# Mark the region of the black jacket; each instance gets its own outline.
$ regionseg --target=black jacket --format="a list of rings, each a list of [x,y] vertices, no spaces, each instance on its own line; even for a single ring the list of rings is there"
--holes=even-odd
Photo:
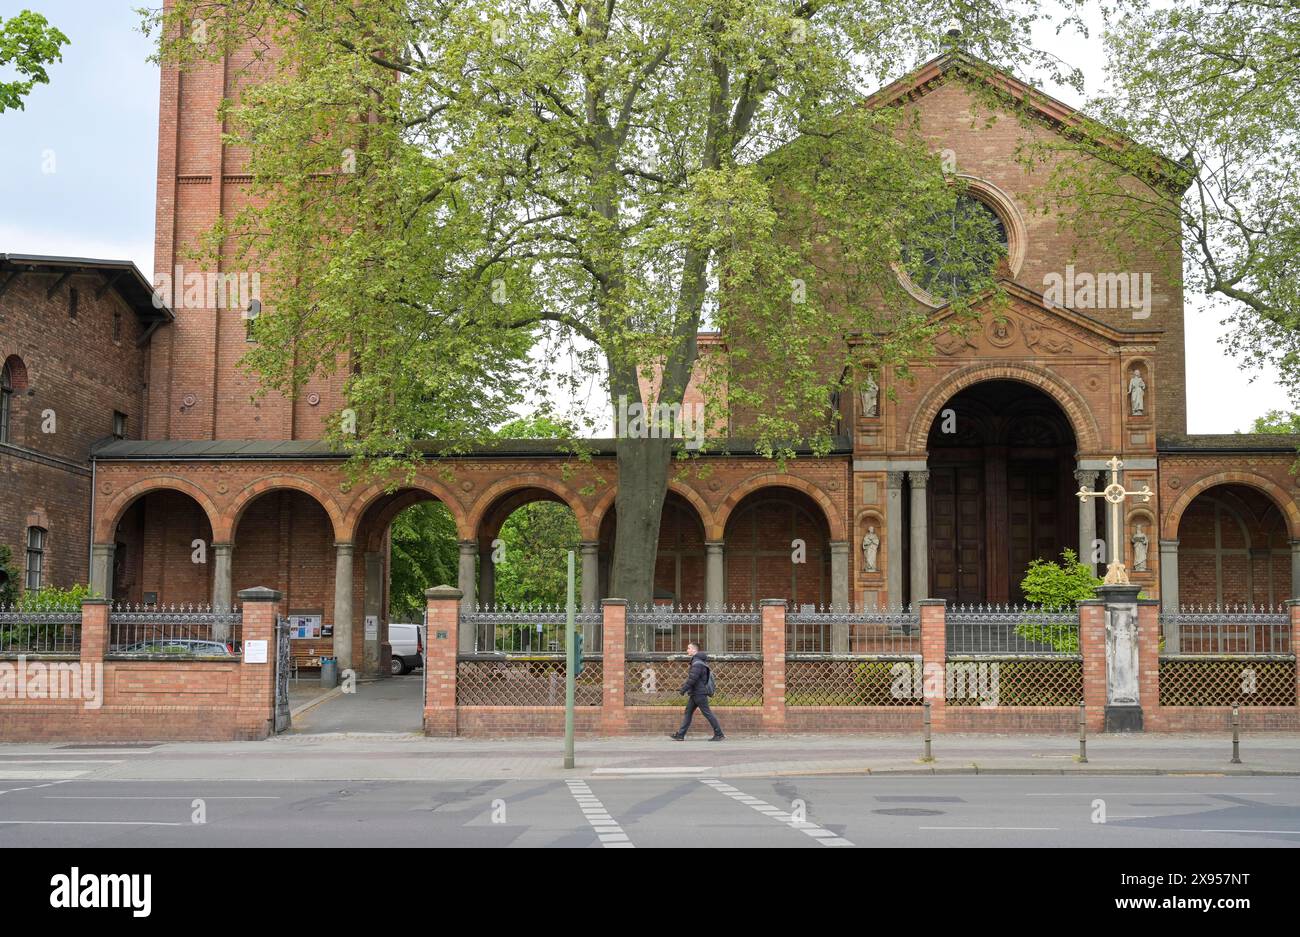
[[[706,687],[708,668],[706,655],[702,652],[698,652],[692,659],[686,681],[678,692],[683,695],[704,695]]]

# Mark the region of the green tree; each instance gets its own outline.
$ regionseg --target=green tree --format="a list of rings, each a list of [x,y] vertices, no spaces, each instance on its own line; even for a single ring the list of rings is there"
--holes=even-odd
[[[1108,92],[1091,101],[1085,110],[1097,123],[1085,123],[1072,142],[1063,138],[1026,154],[1033,161],[1060,158],[1044,188],[1044,204],[1074,206],[1068,222],[1083,236],[1101,241],[1122,254],[1154,245],[1170,247],[1175,280],[1185,273],[1184,287],[1223,311],[1233,328],[1223,341],[1255,367],[1276,366],[1291,393],[1300,392],[1300,180],[1292,156],[1300,142],[1300,20],[1294,4],[1272,0],[1181,0],[1173,4],[1143,0],[1122,0],[1106,31]],[[1160,161],[1153,152],[1180,158],[1172,188],[1132,185],[1134,177],[1152,179]],[[1122,148],[1103,145],[1117,131],[1145,146]]]
[[[18,595],[19,581],[19,573],[13,564],[12,551],[8,546],[0,545],[0,608],[13,606]]]
[[[1259,434],[1295,435],[1300,433],[1300,414],[1274,409],[1255,419],[1249,432]]]
[[[46,66],[62,59],[61,48],[71,42],[67,36],[49,23],[43,15],[24,9],[8,19],[0,18],[0,67],[9,69],[24,77],[14,80],[0,81],[0,111],[25,108],[24,98],[31,92],[36,84],[49,84]]]
[[[1021,588],[1028,602],[1050,612],[1068,611],[1077,608],[1079,602],[1096,597],[1096,590],[1103,582],[1090,567],[1078,561],[1077,553],[1067,548],[1062,552],[1060,564],[1036,559],[1031,562],[1021,583]],[[1079,653],[1079,630],[1073,625],[1026,621],[1017,625],[1016,632],[1026,640],[1049,645],[1059,652]]]
[[[389,614],[391,621],[421,621],[425,606],[425,590],[437,585],[457,583],[458,577],[458,537],[454,520],[445,506],[436,500],[414,504],[397,515],[391,526]]]
[[[679,406],[697,359],[696,334],[707,325],[728,336],[727,367],[709,371],[700,390],[715,410],[725,398],[753,415],[746,432],[768,456],[793,457],[795,439],[827,451],[834,419],[827,402],[862,370],[906,364],[927,348],[934,329],[893,273],[905,254],[952,264],[935,281],[959,283],[975,297],[996,288],[979,250],[943,249],[955,241],[989,244],[992,226],[957,210],[961,190],[900,107],[863,108],[863,95],[910,63],[941,52],[951,17],[970,10],[963,43],[983,60],[1012,68],[1047,64],[1026,40],[1041,13],[1037,0],[893,2],[889,0],[548,0],[180,0],[156,19],[163,60],[181,62],[250,48],[267,77],[223,109],[232,142],[250,148],[250,207],[212,230],[211,251],[232,239],[273,285],[247,365],[268,388],[292,394],[321,371],[345,373],[347,406],[359,417],[356,435],[335,431],[368,471],[389,472],[428,456],[463,450],[548,375],[573,361],[575,381],[598,375],[610,406]],[[612,589],[634,601],[650,601],[659,524],[675,450],[671,440],[627,434],[617,440],[618,489]],[[261,38],[272,35],[280,52],[263,58]],[[949,297],[961,313],[971,297]],[[850,333],[876,340],[849,344]]]

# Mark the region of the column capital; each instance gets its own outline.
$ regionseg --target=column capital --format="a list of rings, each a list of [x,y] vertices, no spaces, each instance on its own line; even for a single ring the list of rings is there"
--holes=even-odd
[[[581,552],[598,552],[599,546],[599,541],[580,541],[579,545]]]
[[[832,554],[849,554],[851,545],[849,541],[831,541],[829,544],[830,550]]]
[[[103,553],[110,553],[115,552],[116,547],[116,543],[110,543],[106,544],[92,544],[92,552]]]
[[[887,489],[895,490],[899,490],[903,487],[905,472],[899,471],[886,471],[886,485]]]
[[[457,542],[461,554],[477,554],[479,547],[478,542],[473,540],[462,540]]]
[[[336,552],[343,555],[351,554],[354,550],[354,543],[345,541],[336,541],[335,546]]]
[[[1171,551],[1176,551],[1180,543],[1178,539],[1168,540],[1160,539],[1159,544],[1161,550],[1166,552]]]
[[[706,551],[716,551],[720,552],[724,549],[725,541],[709,541],[705,540]]]
[[[1073,474],[1076,481],[1089,490],[1095,490],[1095,485],[1100,474],[1097,470],[1081,469],[1076,469]]]
[[[929,470],[915,470],[908,472],[909,483],[913,490],[924,490],[927,484],[930,474]]]
[[[212,549],[217,552],[225,552],[232,551],[234,546],[234,542],[214,542],[210,545]]]

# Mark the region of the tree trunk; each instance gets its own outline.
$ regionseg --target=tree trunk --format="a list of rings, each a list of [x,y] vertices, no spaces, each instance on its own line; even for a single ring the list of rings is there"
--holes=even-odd
[[[617,523],[610,586],[610,594],[636,605],[648,605],[653,601],[654,575],[661,518],[666,495],[673,441],[669,439],[643,438],[620,438],[617,443],[618,484],[615,505]]]

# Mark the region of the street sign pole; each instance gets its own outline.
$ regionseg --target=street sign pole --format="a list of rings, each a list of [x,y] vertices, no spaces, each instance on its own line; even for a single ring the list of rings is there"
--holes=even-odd
[[[575,616],[575,555],[573,551],[568,551],[566,629],[565,744],[564,766],[567,770],[574,768],[574,727],[576,659]]]

